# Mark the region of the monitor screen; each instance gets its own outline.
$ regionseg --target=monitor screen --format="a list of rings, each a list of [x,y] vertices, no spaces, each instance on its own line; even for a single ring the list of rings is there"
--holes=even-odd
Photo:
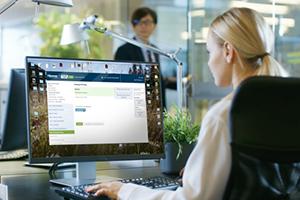
[[[27,148],[26,121],[26,108],[25,85],[25,69],[12,69],[10,75],[7,100],[6,109],[4,113],[4,121],[1,139],[1,151],[14,150],[23,148]]]
[[[161,92],[160,67],[154,63],[126,62],[93,60],[34,57],[26,57],[26,73],[28,121],[29,157],[31,163],[48,162],[66,162],[137,159],[151,159],[160,158],[164,155]]]

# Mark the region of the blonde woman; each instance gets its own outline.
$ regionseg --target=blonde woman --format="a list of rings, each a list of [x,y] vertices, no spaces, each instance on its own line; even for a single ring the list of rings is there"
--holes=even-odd
[[[224,98],[210,109],[203,120],[197,144],[187,162],[183,176],[183,186],[174,191],[162,191],[149,189],[144,187],[132,184],[124,184],[117,182],[105,183],[93,186],[87,189],[88,192],[95,192],[96,195],[106,195],[114,199],[164,199],[217,200],[222,199],[228,178],[231,166],[231,156],[230,139],[228,127],[228,113],[231,103],[232,93]],[[232,8],[216,18],[212,22],[210,28],[207,41],[207,49],[209,56],[208,65],[212,73],[216,85],[222,87],[233,86],[234,89],[245,79],[251,76],[261,75],[282,76],[287,76],[287,72],[281,67],[271,55],[271,51],[273,46],[273,36],[269,26],[266,23],[263,17],[255,11],[247,8]]]

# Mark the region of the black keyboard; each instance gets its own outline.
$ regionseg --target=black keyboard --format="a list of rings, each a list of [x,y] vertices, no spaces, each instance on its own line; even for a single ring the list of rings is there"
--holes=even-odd
[[[121,182],[126,183],[131,183],[148,187],[152,189],[159,189],[176,190],[180,185],[180,183],[168,177],[157,176],[155,177],[143,178],[125,179],[121,180]],[[90,193],[85,192],[85,188],[92,185],[93,184],[85,184],[87,185],[83,185],[71,187],[66,187],[60,188],[55,190],[57,193],[65,198],[68,198],[76,200],[84,200],[89,199],[102,200],[106,200],[110,199],[105,196],[97,197]]]
[[[142,178],[128,179],[124,179],[120,182],[127,183],[133,183],[138,185],[142,185],[148,187],[152,189],[162,189],[171,190],[175,190],[181,185],[175,180],[167,177],[157,176],[156,177]]]
[[[95,196],[91,193],[87,193],[85,190],[85,188],[92,185],[93,184],[86,184],[88,185],[84,185],[69,187],[65,187],[57,189],[55,189],[55,193],[56,192],[61,196],[62,196],[66,199],[83,200],[109,200],[111,199],[105,196]]]

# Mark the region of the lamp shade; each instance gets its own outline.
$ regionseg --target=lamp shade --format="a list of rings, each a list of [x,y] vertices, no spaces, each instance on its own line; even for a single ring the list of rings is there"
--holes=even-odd
[[[31,0],[34,2],[42,4],[46,4],[56,6],[68,7],[72,7],[73,5],[73,1],[71,0]]]
[[[88,36],[86,32],[85,32],[79,28],[79,23],[75,23],[73,24],[68,24],[64,25],[62,34],[60,42],[60,45],[66,45],[79,42],[81,41],[88,40]]]

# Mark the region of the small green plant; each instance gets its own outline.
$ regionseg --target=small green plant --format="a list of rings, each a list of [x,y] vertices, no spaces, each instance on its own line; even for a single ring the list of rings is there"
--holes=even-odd
[[[185,143],[191,144],[197,140],[198,134],[200,129],[200,125],[194,124],[192,120],[191,115],[188,110],[181,109],[177,107],[175,107],[174,112],[169,112],[165,110],[164,113],[164,139],[165,143],[172,142],[177,144],[179,150],[176,158],[178,159],[179,157],[182,153],[182,144]]]

